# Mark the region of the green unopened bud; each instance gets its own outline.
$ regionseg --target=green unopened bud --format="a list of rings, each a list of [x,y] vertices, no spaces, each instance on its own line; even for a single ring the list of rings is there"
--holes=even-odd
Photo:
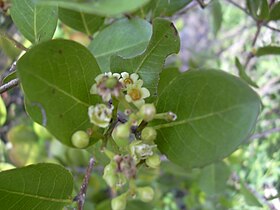
[[[161,163],[160,156],[157,154],[153,154],[153,155],[147,158],[146,161],[145,161],[148,166],[152,168],[156,168],[159,167],[160,163]]]
[[[124,194],[123,194],[112,199],[111,204],[112,210],[125,210],[127,201],[127,197],[125,192]]]
[[[137,196],[141,201],[146,202],[151,202],[153,200],[154,196],[154,190],[150,187],[140,187],[142,188],[137,188],[136,193],[137,191]]]
[[[114,129],[114,130],[112,134],[112,136],[114,140],[119,147],[124,147],[128,145],[129,143],[130,131],[130,127],[126,124],[122,124],[118,126]]]
[[[110,77],[106,80],[105,85],[107,88],[113,88],[117,85],[118,81],[118,79],[114,77]]]
[[[116,185],[118,180],[117,177],[116,170],[117,166],[115,162],[111,161],[104,169],[103,179],[105,180],[109,187],[114,188]]]
[[[72,135],[71,140],[73,145],[78,148],[86,148],[84,147],[88,146],[89,142],[89,136],[85,131],[79,130],[81,131],[77,131]]]
[[[154,119],[155,113],[156,115],[156,110],[154,104],[145,104],[140,108],[139,113],[140,117],[144,118],[142,119],[148,122]]]
[[[147,141],[145,142],[150,142],[155,140],[157,135],[157,133],[155,129],[151,127],[146,127],[142,130],[141,135],[142,140]]]

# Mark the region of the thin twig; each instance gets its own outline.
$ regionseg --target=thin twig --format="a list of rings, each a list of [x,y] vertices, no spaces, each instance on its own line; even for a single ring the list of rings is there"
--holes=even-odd
[[[15,87],[19,84],[19,79],[14,79],[5,84],[1,86],[0,87],[0,94],[1,94]]]
[[[24,51],[28,51],[28,48],[27,48],[19,42],[17,41],[11,36],[9,34],[0,32],[0,36],[2,36],[11,41],[15,46],[16,47],[19,49],[23,50]]]
[[[270,129],[260,133],[257,133],[251,136],[250,139],[250,140],[257,139],[264,137],[265,137],[271,134],[280,132],[280,128],[273,128],[271,129]]]
[[[74,199],[78,204],[78,210],[83,210],[84,203],[85,201],[86,193],[89,182],[89,181],[93,167],[95,163],[95,161],[93,157],[91,157],[86,172],[83,182],[80,189],[79,193]]]

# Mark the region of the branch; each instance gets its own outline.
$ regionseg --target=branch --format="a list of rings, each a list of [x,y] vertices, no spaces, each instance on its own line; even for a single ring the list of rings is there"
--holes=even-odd
[[[250,139],[250,140],[257,139],[264,137],[265,137],[271,134],[280,132],[280,127],[278,128],[273,128],[260,133],[257,133],[251,136]]]
[[[19,84],[19,79],[14,79],[9,82],[1,86],[0,87],[0,94],[1,94],[15,87]]]
[[[84,203],[85,201],[86,193],[89,182],[90,177],[93,167],[95,163],[95,161],[93,157],[91,157],[87,169],[83,182],[80,189],[79,193],[74,199],[78,204],[78,210],[83,210]]]

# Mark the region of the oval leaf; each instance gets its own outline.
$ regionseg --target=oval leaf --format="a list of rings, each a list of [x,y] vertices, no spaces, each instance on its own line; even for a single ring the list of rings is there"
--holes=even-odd
[[[72,146],[71,139],[72,134],[78,130],[85,130],[91,127],[88,117],[88,107],[97,102],[97,97],[90,94],[90,87],[94,82],[94,78],[101,72],[92,54],[83,46],[73,41],[59,40],[54,40],[46,42],[34,47],[23,56],[17,64],[19,77],[21,81],[23,89],[25,93],[25,99],[27,111],[33,120],[46,127],[58,140],[67,145]]]
[[[151,37],[152,33],[152,28],[150,23],[144,20],[140,19],[134,19],[128,20],[127,19],[118,21],[106,28],[97,35],[92,42],[89,47],[90,50],[93,54],[97,60],[102,72],[108,72],[110,69],[110,57],[115,54],[119,55],[123,57],[133,57],[142,53],[146,48]]]
[[[96,32],[103,23],[104,22],[104,18],[102,17],[86,13],[80,12],[75,11],[67,9],[59,8],[59,19],[64,23],[70,27],[74,29],[82,32],[90,36],[91,35]]]
[[[63,206],[64,206],[72,202],[70,197],[73,189],[73,179],[71,174],[67,170],[60,166],[55,164],[45,163],[42,164],[32,165],[26,167],[15,169],[0,172],[0,192],[1,208],[4,209],[14,210],[25,209],[44,209],[61,210]]]
[[[55,31],[57,25],[58,15],[58,10],[56,6],[45,6],[35,5],[34,0],[12,0],[11,15],[14,22],[20,31],[27,39],[33,43],[37,43],[43,41],[51,39]]]
[[[111,61],[111,72],[121,72],[125,71],[131,73],[138,73],[144,82],[144,86],[150,90],[151,96],[155,97],[157,94],[157,88],[159,79],[159,75],[163,69],[163,65],[167,56],[174,53],[178,52],[180,48],[180,40],[178,36],[177,31],[173,24],[167,20],[158,18],[153,21],[153,32],[152,37],[146,51],[142,54],[133,58],[127,59],[117,56],[112,56]]]
[[[83,12],[91,14],[94,14],[102,16],[116,16],[121,14],[126,13],[132,12],[145,5],[150,0],[117,0],[119,1],[113,0],[104,0],[100,1],[92,0],[83,0],[79,1],[75,0],[32,0],[36,2],[36,3],[48,5],[53,5],[68,9],[74,10],[79,12]]]
[[[249,137],[255,125],[261,107],[258,95],[250,89],[248,85],[238,78],[221,71],[213,70],[197,71],[193,70],[182,74],[171,81],[159,96],[157,104],[157,110],[159,113],[171,111],[177,114],[177,120],[170,123],[163,122],[155,127],[158,131],[158,138],[156,142],[161,152],[167,155],[170,160],[183,167],[188,168],[200,167],[211,163],[227,156],[235,150],[242,142]]]
[[[280,46],[266,46],[258,48],[255,54],[256,56],[261,57],[259,56],[274,55],[280,55]]]
[[[277,21],[275,20],[280,20],[280,11],[279,13],[280,9],[280,2],[276,2],[272,8],[270,12],[270,15],[269,20],[273,20]]]

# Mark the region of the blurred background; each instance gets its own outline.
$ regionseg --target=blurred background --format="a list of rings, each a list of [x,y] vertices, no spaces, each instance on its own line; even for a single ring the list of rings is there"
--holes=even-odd
[[[156,197],[152,203],[146,204],[135,201],[131,202],[127,209],[136,210],[142,208],[157,210],[217,210],[230,209],[235,210],[280,209],[279,193],[280,189],[280,66],[280,56],[264,56],[250,59],[246,67],[246,72],[259,88],[253,87],[262,99],[263,109],[254,133],[247,142],[229,157],[222,161],[204,168],[187,171],[167,161],[162,162],[161,170],[151,170],[141,169],[138,178],[139,185],[152,185],[156,191]],[[184,71],[190,68],[199,68],[208,67],[225,70],[238,76],[238,70],[235,63],[236,57],[244,64],[255,47],[270,45],[280,45],[280,21],[271,22],[270,28],[263,26],[259,29],[256,23],[242,8],[246,8],[243,0],[220,0],[213,3],[203,9],[195,0],[170,18],[175,24],[180,34],[181,42],[181,50],[179,54],[169,57],[166,63],[166,68],[177,68]],[[76,181],[75,188],[77,193],[84,175],[89,158],[93,154],[98,162],[90,181],[90,185],[87,196],[86,210],[94,209],[99,210],[110,209],[110,192],[102,178],[102,166],[108,161],[99,151],[98,147],[92,147],[86,150],[78,150],[69,148],[56,141],[47,130],[35,123],[26,115],[23,100],[23,95],[19,87],[2,94],[0,100],[0,171],[40,162],[52,162],[62,164],[72,172]],[[21,52],[7,37],[0,36],[0,82],[11,77],[9,69]],[[7,34],[28,48],[29,44],[17,30],[12,21],[8,12],[1,10],[0,17],[0,32]],[[55,38],[65,38],[74,40],[88,46],[91,40],[84,34],[72,29],[60,22],[56,30]],[[70,205],[64,209],[74,209]],[[257,34],[256,43],[252,43]],[[114,20],[108,20],[107,24]]]

